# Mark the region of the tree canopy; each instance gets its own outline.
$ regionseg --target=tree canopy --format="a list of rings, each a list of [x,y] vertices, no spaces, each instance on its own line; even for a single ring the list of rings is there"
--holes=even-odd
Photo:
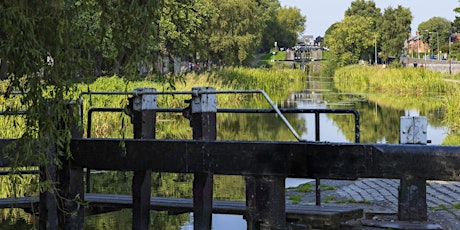
[[[383,15],[377,6],[374,1],[360,0],[355,0],[345,12],[345,16],[343,20],[330,26],[325,35],[325,45],[329,47],[337,60],[339,66],[356,63],[360,60],[369,60],[371,63],[375,61],[376,49],[380,57],[385,61],[392,56],[398,58],[403,52],[405,42],[410,32],[410,25],[412,20],[412,16],[409,9],[399,6],[395,8],[390,7],[384,10]]]
[[[71,135],[59,131],[59,121],[66,121],[70,118],[60,102],[70,99],[69,94],[76,78],[116,74],[123,77],[138,77],[140,67],[146,65],[154,68],[161,57],[209,60],[222,65],[250,65],[254,52],[263,47],[262,42],[283,42],[287,47],[304,27],[305,18],[301,16],[299,9],[280,7],[279,0],[224,0],[220,1],[204,0],[159,0],[143,1],[51,0],[47,1],[5,0],[0,2],[0,79],[7,82],[6,98],[10,97],[13,91],[28,92],[19,98],[27,110],[26,123],[27,130],[22,138],[48,142],[67,143]],[[283,25],[283,38],[272,33],[274,25]],[[43,149],[42,153],[46,154],[47,150]],[[6,108],[12,110],[17,108]]]
[[[412,17],[410,9],[399,6],[396,8],[389,8],[385,10],[383,15],[383,19],[379,27],[379,31],[381,50],[382,56],[383,60],[387,60],[391,57],[399,57],[402,53],[404,49],[405,41],[409,38],[410,34],[410,28]]]
[[[346,65],[356,63],[363,58],[368,58],[369,54],[368,50],[372,47],[374,42],[373,23],[372,18],[353,15],[354,16],[347,16],[339,23],[333,25],[334,27],[326,33],[325,42],[336,57],[341,65]]]
[[[438,51],[437,45],[439,42],[439,46],[447,45],[450,36],[452,32],[452,23],[448,20],[444,18],[440,17],[433,17],[426,21],[419,24],[418,29],[419,32],[423,37],[424,42],[426,42],[430,44],[431,49]]]

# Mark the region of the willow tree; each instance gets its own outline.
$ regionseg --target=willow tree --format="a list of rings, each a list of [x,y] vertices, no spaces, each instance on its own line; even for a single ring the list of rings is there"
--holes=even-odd
[[[7,110],[25,109],[25,131],[8,152],[14,166],[30,165],[31,162],[41,165],[60,165],[58,158],[49,158],[53,151],[49,146],[57,146],[58,154],[63,157],[70,157],[69,145],[71,136],[68,121],[72,118],[63,104],[72,98],[71,94],[74,90],[73,80],[83,75],[93,75],[101,59],[110,64],[112,72],[132,77],[137,71],[138,63],[150,57],[152,48],[152,39],[157,36],[158,11],[161,6],[162,1],[124,1],[110,0],[104,1],[54,0],[40,1],[18,0],[5,0],[0,2],[0,58],[4,71],[4,80],[2,84],[6,84],[6,92],[4,96],[7,100],[12,97],[12,91],[20,91],[21,108],[6,107]],[[53,188],[42,184],[39,187],[41,192]]]

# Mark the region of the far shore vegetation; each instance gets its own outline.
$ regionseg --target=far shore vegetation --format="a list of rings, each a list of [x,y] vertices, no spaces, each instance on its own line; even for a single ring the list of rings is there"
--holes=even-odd
[[[447,145],[458,145],[460,142],[460,122],[458,118],[460,117],[460,93],[460,74],[454,75],[431,71],[423,68],[413,68],[391,67],[383,68],[379,66],[349,65],[336,70],[333,78],[335,87],[342,92],[357,92],[367,96],[369,100],[374,101],[384,106],[392,107],[396,107],[400,106],[399,109],[412,109],[403,107],[411,105],[415,108],[419,109],[427,107],[434,108],[441,108],[444,113],[444,124],[448,129],[449,135],[443,143]],[[441,100],[428,100],[431,98],[441,98]],[[370,96],[374,94],[378,92],[378,96]]]

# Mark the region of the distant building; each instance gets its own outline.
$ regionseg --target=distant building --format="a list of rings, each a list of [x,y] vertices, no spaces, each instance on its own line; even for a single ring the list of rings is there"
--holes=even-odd
[[[407,40],[407,47],[408,55],[412,57],[415,57],[420,58],[420,54],[424,55],[425,53],[429,52],[430,49],[429,44],[424,43],[423,40],[423,36],[416,32],[416,35]]]
[[[304,35],[306,36],[302,36],[301,41],[302,42],[307,46],[314,46],[315,42],[315,39],[313,35]]]

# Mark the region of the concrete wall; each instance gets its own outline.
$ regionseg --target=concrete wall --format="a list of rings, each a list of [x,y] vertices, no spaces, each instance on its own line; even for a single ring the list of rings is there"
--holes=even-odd
[[[424,59],[410,58],[403,58],[401,61],[406,64],[407,67],[414,67],[414,63],[417,63],[417,68],[425,68],[434,71],[445,73],[450,73],[455,74],[460,73],[460,63],[459,61],[439,60]]]

